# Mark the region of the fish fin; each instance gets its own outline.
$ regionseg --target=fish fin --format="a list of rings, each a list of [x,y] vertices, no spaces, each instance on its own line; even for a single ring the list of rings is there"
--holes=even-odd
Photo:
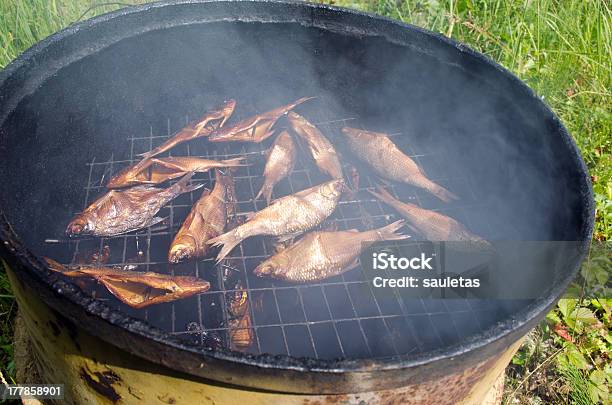
[[[178,194],[194,191],[204,186],[204,183],[194,184],[188,184],[191,179],[195,173],[193,171],[188,173],[176,183],[169,187],[167,190],[172,189]]]
[[[399,229],[405,224],[405,220],[399,220],[390,224],[378,229],[371,231],[376,233],[378,237],[382,240],[401,240],[410,238],[410,236],[401,234],[395,232]]]
[[[217,264],[221,262],[243,239],[236,234],[235,229],[231,231],[206,241],[206,244],[217,246],[222,246],[220,251],[217,256],[216,261]]]
[[[237,157],[239,158],[235,158],[224,160],[222,160],[218,163],[221,163],[227,167],[232,167],[249,166],[249,164],[244,162],[246,159],[246,157]]]
[[[273,189],[273,185],[269,184],[265,181],[264,183],[258,194],[256,195],[255,200],[256,200],[261,196],[263,195],[268,206],[270,203]]]
[[[428,191],[441,200],[446,203],[459,199],[459,197],[453,193],[439,185],[432,183],[432,185],[426,189],[428,190]]]

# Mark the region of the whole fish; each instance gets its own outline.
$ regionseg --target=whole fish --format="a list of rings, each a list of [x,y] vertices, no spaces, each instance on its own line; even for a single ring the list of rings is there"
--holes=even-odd
[[[206,241],[222,234],[226,225],[230,208],[233,203],[230,199],[234,192],[233,180],[229,174],[222,174],[220,170],[216,170],[215,176],[216,180],[213,190],[204,192],[200,199],[195,203],[171,244],[168,255],[168,261],[175,264],[182,261],[205,257],[209,249]]]
[[[273,187],[281,180],[289,175],[294,168],[296,157],[296,147],[291,137],[287,131],[283,131],[275,140],[271,148],[268,153],[267,161],[264,170],[264,182],[262,188],[254,199],[258,199],[262,194],[265,198],[267,203],[270,203]]]
[[[458,198],[456,195],[428,179],[423,173],[419,167],[410,157],[405,154],[390,140],[386,134],[346,127],[341,130],[346,138],[351,151],[361,159],[370,165],[378,175],[384,178],[408,184],[425,189],[443,201],[448,202]]]
[[[213,131],[223,126],[233,113],[236,105],[236,100],[231,99],[215,109],[207,112],[198,120],[191,123],[162,144],[154,149],[148,152],[138,155],[144,158],[149,158],[160,154],[172,148],[177,145],[190,140],[209,135]]]
[[[137,230],[161,222],[164,218],[154,217],[162,207],[180,194],[196,190],[203,185],[187,185],[194,173],[190,173],[176,183],[165,189],[147,185],[137,186],[127,189],[109,191],[95,201],[82,212],[76,215],[67,226],[66,233],[70,237],[80,235],[107,236],[113,236]]]
[[[150,272],[127,271],[114,268],[78,266],[65,266],[49,258],[45,258],[50,269],[69,277],[84,277],[93,279],[106,287],[108,291],[124,303],[135,308],[143,308],[153,304],[169,302],[188,297],[207,291],[210,287],[210,282],[198,278],[185,276],[174,276]]]
[[[271,136],[274,132],[271,128],[277,122],[280,117],[298,105],[314,97],[304,97],[294,102],[277,108],[262,114],[257,115],[243,120],[232,126],[225,127],[217,130],[208,136],[208,140],[212,142],[222,142],[231,141],[252,142],[259,143]]]
[[[254,273],[258,276],[262,277],[266,276],[278,279],[300,283],[320,280],[341,274],[359,265],[359,256],[363,250],[377,241],[386,240],[401,240],[410,237],[395,232],[402,227],[404,221],[400,220],[381,228],[362,232],[355,230],[340,231],[334,232],[320,231],[310,232],[293,245],[262,262],[255,268]]]
[[[217,263],[224,259],[231,250],[243,240],[252,236],[259,235],[286,236],[299,234],[320,224],[334,211],[345,186],[341,179],[336,179],[278,199],[267,207],[249,216],[245,223],[226,233],[210,240],[206,243],[216,246],[223,246],[217,257]]]
[[[323,173],[327,173],[333,178],[343,178],[341,163],[333,146],[329,140],[312,124],[303,117],[294,112],[288,112],[287,119],[295,133],[306,142],[317,166]]]
[[[148,184],[158,184],[176,178],[181,177],[190,172],[205,172],[214,168],[218,168],[244,166],[243,162],[245,158],[237,158],[217,161],[195,157],[167,157],[165,158],[153,158],[145,159],[125,169],[113,177],[106,186],[110,189],[120,188],[137,185]]]
[[[437,212],[425,209],[413,204],[400,201],[392,196],[388,191],[381,187],[377,187],[377,191],[367,190],[373,195],[380,200],[392,207],[402,215],[407,221],[408,227],[414,231],[424,236],[427,240],[434,241],[463,241],[488,243],[481,237],[472,233],[465,227],[453,218],[444,215]]]

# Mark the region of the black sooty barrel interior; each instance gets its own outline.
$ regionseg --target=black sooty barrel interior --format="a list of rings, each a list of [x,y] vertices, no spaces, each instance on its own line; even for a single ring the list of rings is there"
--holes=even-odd
[[[309,95],[317,97],[295,108],[327,135],[341,155],[345,174],[350,177],[352,164],[360,174],[359,191],[343,198],[323,227],[368,230],[401,218],[397,212],[379,202],[366,191],[378,181],[369,168],[358,162],[345,146],[340,130],[344,125],[388,133],[395,144],[421,166],[428,177],[461,197],[448,205],[427,193],[407,185],[390,184],[388,189],[401,199],[451,216],[489,241],[583,241],[590,232],[588,181],[576,149],[558,120],[525,86],[498,67],[469,50],[413,28],[389,28],[388,35],[353,17],[322,10],[321,24],[307,12],[297,11],[294,20],[261,21],[244,18],[183,22],[183,10],[175,23],[136,33],[74,56],[72,61],[56,66],[49,54],[38,69],[53,69],[53,74],[24,90],[28,93],[4,115],[1,128],[2,210],[15,233],[34,254],[73,264],[97,252],[109,252],[108,265],[137,265],[140,270],[200,277],[212,282],[209,291],[187,299],[137,310],[120,303],[100,287],[94,294],[106,305],[161,330],[166,338],[211,351],[230,349],[231,315],[227,308],[238,292],[247,290],[253,340],[245,350],[253,354],[269,354],[322,360],[353,359],[413,359],[443,353],[509,332],[514,322],[530,320],[551,303],[556,290],[574,273],[578,262],[569,260],[551,275],[550,289],[542,291],[542,299],[416,299],[404,297],[402,289],[385,294],[372,287],[359,268],[319,282],[297,284],[255,277],[251,270],[275,251],[272,238],[257,237],[246,240],[219,266],[212,257],[172,266],[167,261],[168,246],[201,190],[180,196],[162,209],[163,223],[135,232],[108,238],[88,237],[67,240],[63,233],[70,219],[103,193],[109,178],[211,108],[232,97],[237,103],[232,123]],[[201,139],[172,148],[170,156],[197,156],[218,159],[246,156],[248,164],[234,172],[239,217],[265,207],[264,199],[254,199],[263,181],[264,153],[272,143],[211,143]],[[275,198],[327,181],[301,145],[296,169],[274,189]],[[213,187],[214,172],[198,174],[192,180]],[[18,77],[4,83],[8,89],[21,85]],[[162,19],[158,11],[152,10],[150,20]],[[111,35],[113,21],[103,34]],[[542,274],[554,271],[542,266]]]

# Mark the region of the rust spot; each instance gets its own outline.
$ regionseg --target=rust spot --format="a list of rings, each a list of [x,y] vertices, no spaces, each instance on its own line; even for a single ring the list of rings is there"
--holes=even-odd
[[[113,402],[119,401],[122,397],[113,389],[113,384],[118,383],[121,381],[120,377],[112,371],[110,370],[103,372],[96,372],[92,373],[84,368],[81,368],[80,373],[81,378],[93,389],[101,395]]]

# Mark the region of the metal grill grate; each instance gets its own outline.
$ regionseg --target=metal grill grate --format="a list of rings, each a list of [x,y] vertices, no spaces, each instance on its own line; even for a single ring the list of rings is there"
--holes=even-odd
[[[274,252],[270,238],[255,237],[244,241],[217,267],[212,258],[172,266],[167,263],[166,256],[171,241],[201,191],[197,191],[177,197],[158,214],[168,218],[167,223],[129,234],[108,238],[86,238],[65,242],[73,254],[73,262],[84,252],[110,247],[110,266],[132,263],[142,270],[200,277],[211,282],[211,289],[197,297],[136,311],[100,291],[101,298],[135,317],[143,319],[164,330],[201,345],[211,345],[213,336],[229,347],[229,296],[237,291],[235,281],[239,280],[247,293],[254,341],[246,350],[253,353],[288,354],[296,357],[335,358],[378,358],[395,357],[424,352],[459,343],[463,339],[486,328],[499,318],[499,308],[481,301],[405,299],[400,288],[385,294],[375,290],[359,268],[317,283],[300,285],[254,277],[251,269]],[[238,200],[237,217],[243,217],[246,212],[262,209],[265,205],[263,200],[253,200],[263,180],[264,152],[268,144],[210,144],[204,141],[196,141],[176,147],[170,154],[222,159],[245,156],[249,166],[239,168],[234,174]],[[433,152],[423,152],[403,147],[434,180],[461,192],[460,204],[441,205],[433,198],[413,188],[391,186],[390,190],[404,201],[410,201],[429,209],[441,209],[472,228],[470,216],[484,207],[474,197],[469,179],[448,175],[444,168],[447,153],[442,147]],[[127,138],[130,158],[116,161],[113,154],[105,161],[92,160],[88,165],[89,179],[84,189],[84,208],[104,192],[107,180],[124,167],[138,160],[137,154],[150,150],[190,121],[186,116],[183,122],[168,123],[163,130],[151,127],[145,136]],[[361,172],[361,186],[356,194],[342,200],[334,213],[321,227],[335,223],[340,230],[354,228],[364,230],[385,225],[400,216],[363,190],[373,185],[373,179]],[[274,188],[274,196],[290,194],[327,180],[302,153],[293,173]],[[322,109],[318,117],[308,116],[330,139],[348,120],[330,117],[327,109]],[[214,173],[196,174],[193,181],[212,188]],[[490,229],[483,234],[494,235]],[[349,124],[357,127],[356,120]]]

